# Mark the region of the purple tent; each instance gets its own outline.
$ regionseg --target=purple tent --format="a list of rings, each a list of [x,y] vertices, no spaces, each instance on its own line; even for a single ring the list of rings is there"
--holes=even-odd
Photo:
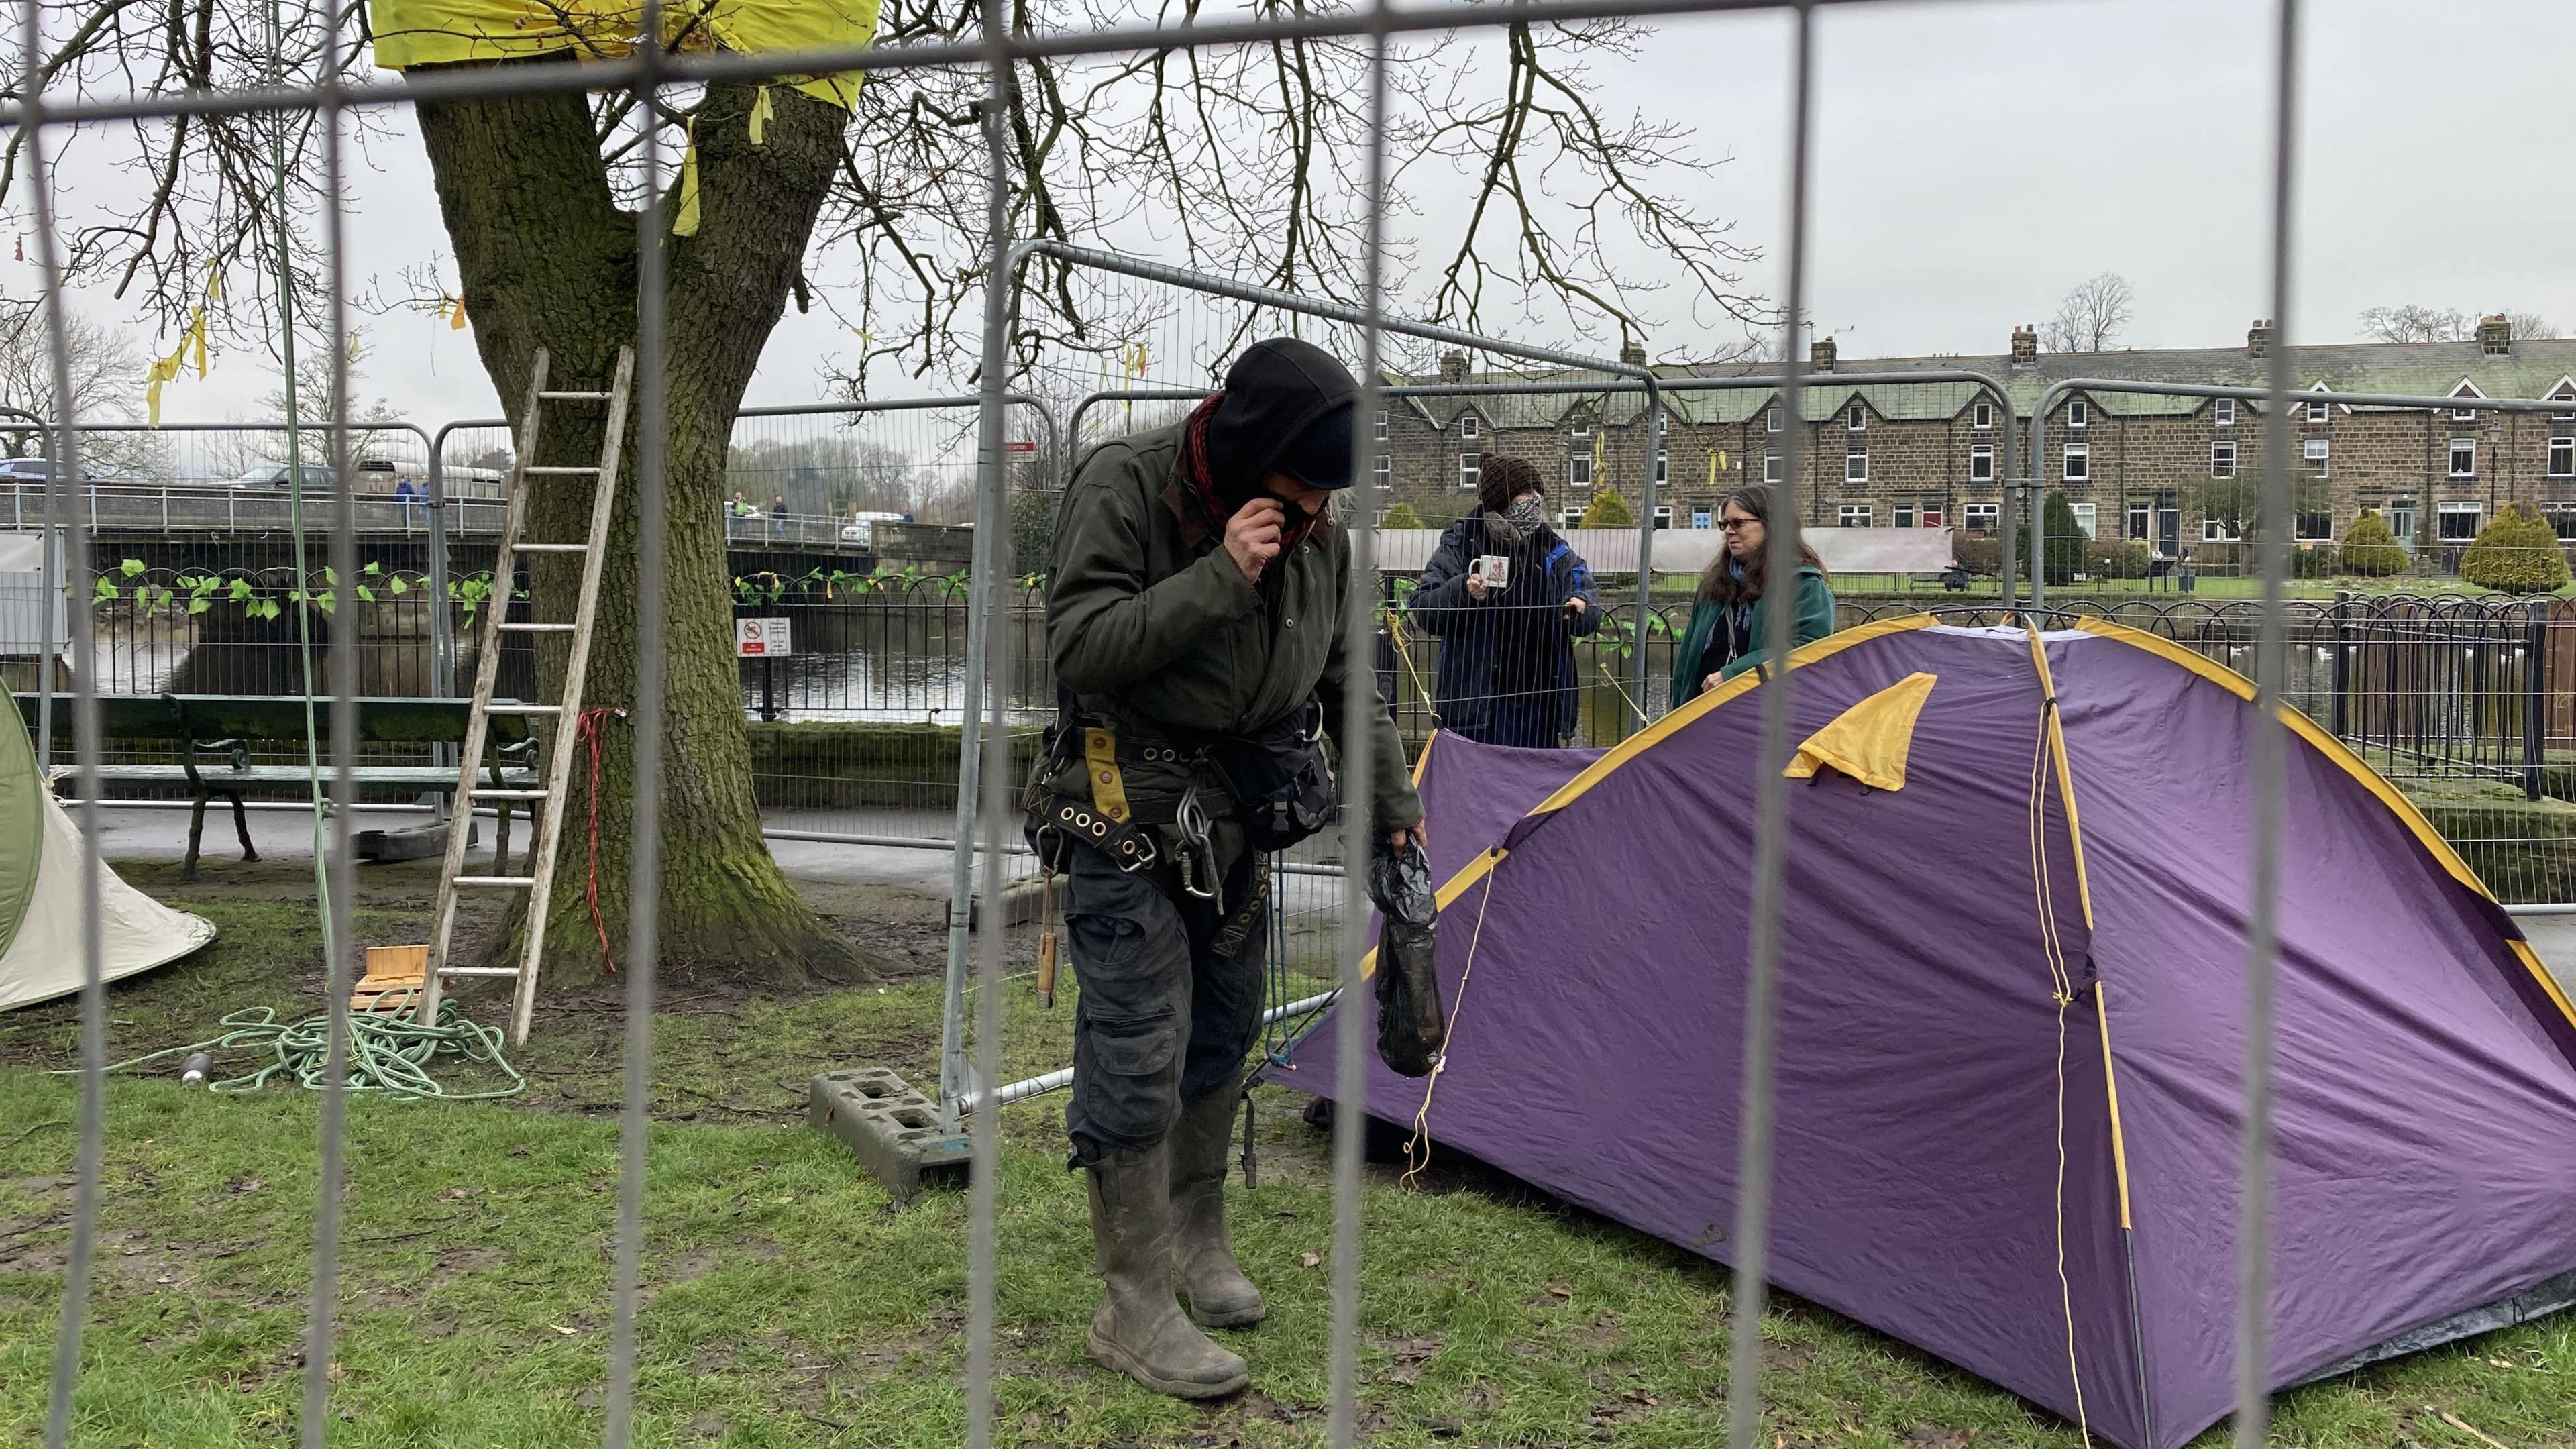
[[[2254,721],[2250,682],[2167,641],[2099,622],[2062,634],[1944,627],[1923,616],[1851,629],[1799,651],[1792,697],[1792,811],[1782,949],[1772,1281],[2031,1398],[2126,1449],[2177,1447],[2226,1414],[2231,1402]],[[2554,1308],[2576,1298],[2576,1013],[2487,890],[2407,802],[2327,733],[2292,714],[2282,855],[2271,1381],[2276,1386]],[[1439,964],[1456,1022],[1427,1116],[1432,1138],[1636,1228],[1725,1262],[1734,1223],[1744,970],[1762,682],[1747,674],[1606,753],[1498,750],[1439,736],[1422,770],[1444,912]],[[1314,1031],[1271,1079],[1330,1094],[1333,1030]],[[1410,1124],[1426,1089],[1370,1063],[1369,1113]]]

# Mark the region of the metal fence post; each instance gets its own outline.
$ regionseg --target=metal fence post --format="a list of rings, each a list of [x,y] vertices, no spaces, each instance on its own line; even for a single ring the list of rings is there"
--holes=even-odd
[[[2544,600],[2527,603],[2523,622],[2521,688],[2523,702],[2522,743],[2525,798],[2534,802],[2543,798],[2546,769],[2544,744],[2545,738],[2547,693],[2545,659],[2549,603]]]
[[[2350,631],[2347,618],[2353,595],[2347,590],[2337,590],[2332,613],[2333,642],[2330,710],[2331,732],[2341,739],[2348,735],[2350,724],[2349,694],[2351,665]]]

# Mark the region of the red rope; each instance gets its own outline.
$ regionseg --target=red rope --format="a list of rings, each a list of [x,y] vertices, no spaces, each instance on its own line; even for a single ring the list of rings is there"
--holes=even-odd
[[[588,854],[586,896],[602,952],[603,965],[608,973],[615,974],[616,969],[599,899],[599,878],[598,869],[600,784],[602,739],[606,717],[623,712],[604,707],[584,710],[577,720],[577,739],[587,741],[590,766],[588,810]]]

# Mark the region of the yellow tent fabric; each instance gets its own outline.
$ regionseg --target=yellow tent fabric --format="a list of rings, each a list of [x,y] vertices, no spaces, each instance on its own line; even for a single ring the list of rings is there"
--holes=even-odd
[[[570,52],[600,58],[623,56],[642,23],[643,6],[635,0],[371,0],[369,11],[378,65],[396,71],[420,65],[521,58]],[[880,0],[671,0],[663,8],[664,44],[681,51],[725,50],[744,54],[864,46],[874,37]],[[864,73],[846,72],[793,82],[796,89],[847,109],[854,106]]]
[[[1829,768],[1872,788],[1894,791],[1903,789],[1910,741],[1922,708],[1936,682],[1936,675],[1919,671],[1858,702],[1800,744],[1785,773],[1790,778],[1812,778],[1820,768]]]

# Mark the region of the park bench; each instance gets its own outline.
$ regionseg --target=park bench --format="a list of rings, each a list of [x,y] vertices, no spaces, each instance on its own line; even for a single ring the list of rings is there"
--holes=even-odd
[[[102,739],[174,746],[175,761],[103,763],[97,772],[103,793],[117,785],[185,786],[193,803],[182,879],[195,879],[206,804],[216,795],[230,799],[246,863],[259,860],[247,829],[244,793],[255,788],[303,787],[309,780],[304,764],[253,764],[252,750],[301,747],[306,735],[306,701],[300,696],[102,696],[98,701]],[[470,703],[461,698],[363,697],[355,701],[359,745],[462,745]],[[535,787],[538,741],[525,715],[495,714],[488,718],[490,784],[498,790]],[[455,766],[361,764],[354,773],[359,787],[453,797],[459,777]],[[414,858],[444,850],[444,829],[361,832],[357,853],[370,860]],[[495,873],[507,873],[512,798],[499,795]],[[331,703],[315,700],[313,718],[324,755],[324,781],[330,781]],[[56,740],[72,739],[74,700],[60,694],[53,699]],[[19,693],[17,702],[32,732],[41,706],[40,696]],[[77,778],[74,768],[56,766],[54,782]]]

